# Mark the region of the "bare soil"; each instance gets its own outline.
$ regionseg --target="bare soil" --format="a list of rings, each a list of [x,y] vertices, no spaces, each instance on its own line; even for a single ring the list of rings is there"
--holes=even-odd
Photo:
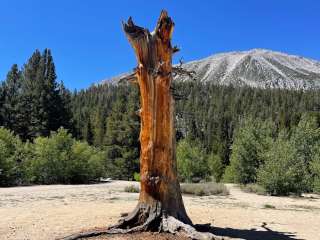
[[[0,240],[39,240],[54,239],[97,227],[103,227],[116,223],[121,213],[130,212],[135,207],[138,197],[138,193],[127,193],[123,191],[124,187],[136,183],[121,181],[116,181],[109,183],[90,185],[62,185],[40,186],[5,188],[0,188]],[[297,239],[316,240],[320,239],[320,195],[306,195],[300,198],[263,196],[242,192],[237,186],[227,185],[230,192],[230,196],[209,196],[203,197],[183,196],[187,211],[194,223],[201,224],[209,223],[213,226],[210,231],[215,235],[248,240],[290,240]],[[91,239],[157,239],[161,240],[168,239],[183,239],[183,238],[166,234],[156,235],[149,233],[121,236],[106,236]]]

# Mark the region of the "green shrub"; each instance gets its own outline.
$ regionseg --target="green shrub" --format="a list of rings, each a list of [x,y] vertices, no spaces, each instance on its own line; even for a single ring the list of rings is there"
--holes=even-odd
[[[264,204],[263,207],[267,209],[276,209],[276,207],[272,205],[268,204]]]
[[[6,129],[0,126],[0,186],[9,186],[18,184],[23,178],[22,163],[21,152],[22,154],[23,145],[19,138],[14,135],[13,132]]]
[[[135,172],[134,175],[134,180],[140,182],[140,173]]]
[[[224,166],[219,155],[215,154],[210,154],[208,158],[208,166],[210,170],[210,175],[214,177],[214,181],[219,182],[220,182],[221,179],[224,172]]]
[[[124,189],[125,192],[132,193],[139,193],[140,191],[139,187],[134,185],[129,185],[131,186],[126,186]]]
[[[269,147],[272,140],[273,130],[274,132],[274,127],[270,121],[263,122],[258,120],[254,120],[250,118],[244,121],[241,125],[239,129],[235,132],[234,142],[232,146],[232,152],[230,160],[230,165],[226,169],[225,173],[223,177],[224,182],[233,182],[242,184],[255,183],[257,179],[257,171],[263,160],[261,156]]]
[[[316,191],[320,190],[319,182],[320,178],[319,160],[320,156],[320,129],[316,118],[311,115],[304,114],[299,122],[297,127],[293,128],[292,133],[291,139],[291,144],[295,147],[299,160],[304,163],[307,169],[307,174],[305,175],[306,187],[304,190],[305,192]]]
[[[261,186],[257,184],[248,184],[244,185],[240,185],[241,190],[243,190],[245,192],[250,193],[254,193],[260,195],[266,195],[266,190]]]
[[[229,192],[225,185],[221,183],[210,182],[208,183],[188,183],[182,184],[180,185],[181,189],[181,192],[185,194],[190,194],[199,196],[218,195],[227,195],[230,193]]]
[[[71,183],[85,183],[91,181],[89,180],[94,180],[104,176],[104,156],[105,156],[104,152],[98,150],[93,147],[89,146],[86,142],[79,142],[77,141],[73,144],[70,158],[70,162],[67,167],[67,175],[69,179],[67,181]]]
[[[56,133],[52,133],[50,137],[37,137],[34,141],[34,155],[30,163],[30,172],[29,176],[31,177],[30,181],[34,183],[46,184],[61,183],[67,183],[67,177],[68,166],[70,163],[71,149],[74,142],[70,134],[69,135],[65,129],[61,129]]]
[[[197,146],[190,144],[187,140],[183,140],[179,142],[177,149],[177,161],[179,178],[183,181],[192,182],[198,182],[209,177],[210,173],[206,156],[201,149]]]
[[[47,184],[60,183],[85,183],[103,176],[104,172],[103,162],[104,158],[104,153],[97,150],[86,143],[75,141],[72,137],[66,130],[61,128],[55,133],[54,131],[49,138],[39,137],[34,140],[33,152],[33,156],[28,162],[28,173],[29,181],[33,183]]]
[[[20,169],[21,174],[20,181],[15,184],[16,185],[28,185],[32,183],[33,182],[29,180],[32,178],[30,170],[30,165],[33,159],[34,153],[34,144],[28,141],[21,145],[20,151],[18,151],[19,158],[21,162]]]
[[[317,193],[320,193],[320,146],[317,146],[317,149],[316,147],[313,154],[313,158],[311,164],[311,172],[313,176],[313,183],[312,188],[313,186],[313,191]]]
[[[236,174],[237,176],[235,164],[231,164],[227,166],[224,172],[222,179],[224,183],[233,183],[237,182]]]
[[[258,176],[258,183],[265,188],[267,192],[273,195],[288,195],[292,193],[300,195],[307,187],[308,181],[307,177],[307,167],[303,161],[299,158],[296,150],[289,140],[287,138],[283,133],[273,144],[271,149],[264,154],[265,164],[259,169]]]

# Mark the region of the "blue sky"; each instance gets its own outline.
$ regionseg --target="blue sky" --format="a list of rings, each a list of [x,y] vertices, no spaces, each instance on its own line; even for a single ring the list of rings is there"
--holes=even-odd
[[[177,44],[181,49],[176,59],[182,58],[186,61],[202,58],[218,52],[264,48],[300,55],[320,60],[320,1],[314,0],[207,0],[164,0],[160,1],[142,0],[55,0],[49,1],[39,0],[0,0],[0,80],[4,79],[8,70],[14,62],[22,66],[35,49],[42,50],[47,47],[51,49],[56,65],[59,80],[63,80],[69,89],[79,89],[87,87],[103,79],[131,70],[136,64],[135,56],[122,31],[121,22],[131,16],[138,25],[153,29],[161,9],[167,9],[175,23],[175,31],[173,37],[173,44]]]

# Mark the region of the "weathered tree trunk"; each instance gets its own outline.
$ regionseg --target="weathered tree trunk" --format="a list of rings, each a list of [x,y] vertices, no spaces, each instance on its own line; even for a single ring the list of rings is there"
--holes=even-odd
[[[138,62],[138,66],[133,73],[125,77],[125,79],[139,84],[141,108],[139,112],[141,119],[141,124],[140,141],[141,145],[140,162],[140,169],[141,185],[139,201],[134,211],[120,220],[119,223],[107,229],[88,232],[70,236],[64,239],[76,239],[82,237],[94,236],[105,233],[125,233],[141,231],[159,231],[175,233],[182,231],[188,236],[194,239],[215,239],[211,233],[201,233],[196,231],[186,213],[181,194],[177,173],[174,119],[174,100],[171,92],[172,74],[173,72],[185,74],[191,74],[181,68],[172,68],[172,54],[177,51],[177,48],[171,46],[171,36],[174,28],[174,24],[166,11],[162,11],[155,30],[151,33],[146,29],[135,25],[130,17],[128,22],[123,24],[124,31],[135,52]]]
[[[135,70],[135,74],[140,89],[141,99],[141,107],[140,111],[141,123],[140,141],[141,145],[140,162],[141,187],[139,201],[136,209],[129,216],[125,218],[121,224],[121,228],[136,226],[142,226],[146,229],[152,229],[157,230],[162,227],[162,219],[170,216],[186,224],[192,224],[185,210],[177,177],[177,173],[175,137],[174,119],[175,115],[174,110],[174,100],[172,96],[170,88],[172,80],[172,56],[174,49],[171,45],[171,36],[175,25],[165,11],[162,11],[155,30],[151,33],[146,29],[136,26],[133,22],[131,18],[124,25],[124,31],[135,52],[138,62],[138,66]]]

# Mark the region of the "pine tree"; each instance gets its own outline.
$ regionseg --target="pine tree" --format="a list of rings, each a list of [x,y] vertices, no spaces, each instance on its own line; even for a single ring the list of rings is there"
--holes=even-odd
[[[3,125],[7,128],[13,131],[17,134],[21,136],[24,134],[25,128],[23,122],[25,119],[23,112],[22,89],[22,77],[21,73],[16,64],[14,64],[9,72],[8,72],[6,80],[4,84],[4,90],[5,94],[3,108],[4,123]]]
[[[92,119],[88,118],[85,125],[83,130],[82,131],[83,140],[84,140],[91,145],[93,144],[93,132],[92,127],[91,120]]]
[[[24,104],[24,116],[29,117],[24,121],[27,129],[25,138],[32,139],[38,136],[48,136],[51,131],[55,131],[62,126],[70,129],[71,109],[70,103],[71,99],[70,94],[63,85],[57,85],[56,78],[55,67],[50,49],[45,49],[42,55],[38,50],[35,51],[24,67],[23,75],[24,79],[22,87],[23,95],[22,99]]]
[[[103,145],[103,141],[105,133],[105,120],[102,107],[98,106],[95,111],[93,117],[93,144],[98,147],[102,147]]]
[[[27,129],[26,137],[30,139],[38,136],[47,135],[47,118],[45,110],[43,104],[45,95],[44,90],[43,74],[44,70],[44,61],[41,56],[40,52],[37,49],[25,65],[23,75],[24,75],[23,94],[23,99],[25,106],[24,111],[26,116],[28,116],[27,122],[25,122]]]
[[[4,125],[4,109],[3,107],[5,98],[4,83],[3,81],[1,84],[0,82],[0,127]]]
[[[55,111],[51,111],[57,113],[57,115],[56,116],[52,116],[53,122],[56,123],[52,125],[51,130],[54,130],[59,128],[62,127],[69,130],[70,132],[74,133],[74,128],[72,120],[71,97],[71,92],[66,88],[65,87],[63,82],[60,82],[59,86],[58,84],[58,95],[55,95],[56,100],[53,102],[56,102],[56,106],[53,106]]]
[[[62,126],[63,117],[62,115],[64,108],[59,90],[58,85],[56,81],[57,77],[55,71],[55,67],[51,53],[50,49],[45,49],[42,55],[42,60],[44,63],[44,67],[43,78],[44,88],[43,90],[45,95],[43,101],[43,105],[46,113],[47,119],[47,129],[51,131],[55,131]],[[62,94],[66,93],[66,90],[62,84]]]

